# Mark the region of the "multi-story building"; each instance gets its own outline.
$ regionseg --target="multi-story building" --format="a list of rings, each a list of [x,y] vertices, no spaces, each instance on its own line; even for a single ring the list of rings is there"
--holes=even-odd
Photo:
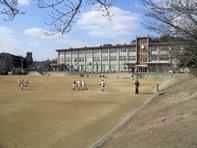
[[[32,52],[27,52],[25,58],[25,63],[26,65],[25,66],[27,70],[32,70],[33,66],[33,61]]]
[[[95,47],[72,48],[66,49],[60,49],[56,50],[58,53],[57,64],[64,64],[67,70],[83,71],[88,72],[114,72],[137,71],[144,72],[151,71],[149,72],[160,71],[167,71],[171,69],[174,62],[172,59],[171,52],[174,48],[175,44],[168,42],[152,42],[149,36],[140,36],[133,41],[129,44],[119,44],[115,45],[107,44]]]
[[[32,53],[28,52],[25,58],[21,56],[17,56],[12,54],[6,53],[0,53],[0,74],[7,74],[9,72],[14,70],[15,69],[23,69],[28,70],[32,69],[32,65],[33,61],[32,57]]]

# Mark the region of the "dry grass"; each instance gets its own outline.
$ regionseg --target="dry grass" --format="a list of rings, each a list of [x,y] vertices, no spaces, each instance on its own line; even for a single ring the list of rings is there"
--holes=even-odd
[[[72,81],[75,76],[58,77],[34,76],[28,76],[24,77],[30,81],[30,85],[22,91],[17,87],[17,77],[0,77],[0,148],[83,148],[87,148],[93,143],[101,137],[129,113],[133,111],[146,101],[152,94],[151,92],[156,85],[156,83],[162,83],[163,80],[144,79],[140,80],[141,84],[141,95],[135,95],[132,80],[126,79],[109,78],[106,80],[107,84],[106,91],[101,93],[99,85],[100,78],[93,76],[85,79],[88,86],[89,90],[85,91],[72,91]]]
[[[197,146],[197,93],[197,78],[187,78],[183,79],[179,77],[179,78],[174,80],[175,84],[173,84],[165,90],[165,94],[154,99],[154,101],[145,108],[141,114],[136,117],[136,118],[120,131],[111,139],[105,143],[104,148],[157,148],[196,148]]]

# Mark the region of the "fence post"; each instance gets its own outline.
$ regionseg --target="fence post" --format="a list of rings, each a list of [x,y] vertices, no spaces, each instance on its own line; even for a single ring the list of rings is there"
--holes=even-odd
[[[157,84],[157,93],[159,90],[159,84]]]

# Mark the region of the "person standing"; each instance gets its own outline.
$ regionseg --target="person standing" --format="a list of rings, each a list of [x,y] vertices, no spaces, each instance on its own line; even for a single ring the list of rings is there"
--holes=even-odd
[[[73,81],[72,87],[73,85],[73,90],[77,89],[76,88],[76,83],[77,83],[75,79]]]
[[[18,86],[19,88],[21,84],[21,78],[19,76],[17,80]]]
[[[83,91],[85,88],[85,83],[83,79],[81,82],[81,87]]]
[[[82,89],[81,88],[81,81],[82,80],[78,79],[77,84],[78,90]]]
[[[83,80],[82,79],[81,84],[82,90],[88,90],[86,82]]]
[[[138,79],[137,79],[134,84],[135,84],[135,94],[139,94],[139,88],[140,84]]]
[[[102,93],[103,92],[105,87],[105,83],[103,79],[100,83],[101,89]]]
[[[20,87],[23,92],[24,84],[24,79],[21,79],[20,86]]]

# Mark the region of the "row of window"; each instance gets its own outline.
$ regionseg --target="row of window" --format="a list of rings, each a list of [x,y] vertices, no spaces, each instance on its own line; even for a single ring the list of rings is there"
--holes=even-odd
[[[116,52],[120,51],[120,53],[127,53],[127,51],[130,52],[136,52],[136,49],[134,48],[123,48],[119,49],[109,49],[95,50],[88,50],[84,51],[86,50],[72,51],[72,54],[79,54],[77,53],[81,54],[85,54],[86,52],[86,54],[101,53],[102,50],[102,53],[109,53],[107,52],[114,53],[118,53]],[[71,51],[66,51],[65,55],[66,53],[66,55],[70,55],[71,53]],[[64,56],[64,53],[65,52],[60,52],[60,57],[61,55]]]
[[[139,53],[147,53],[147,49],[143,48],[145,49],[141,49],[140,48]]]
[[[129,47],[128,52],[136,52],[136,48],[130,48]]]
[[[170,60],[170,57],[167,55],[158,55],[160,56],[156,55],[151,55],[150,58],[151,61],[164,60]]]
[[[118,69],[118,65],[113,64],[109,65],[104,64],[100,65],[99,64],[95,65],[96,64],[92,65],[88,65],[84,66],[85,65],[80,65],[81,70],[82,69],[86,68],[87,71],[87,69],[91,70],[93,67],[94,70],[98,69],[99,71],[102,67],[102,71],[110,71],[108,70],[117,71]],[[120,72],[121,71],[125,71],[127,69],[125,65],[119,65]]]
[[[127,61],[127,56],[120,56],[119,59],[119,61]]]
[[[140,58],[139,61],[142,62],[147,62],[147,58]]]
[[[159,51],[161,52],[165,51],[163,52],[170,51],[172,49],[168,47],[167,47],[153,46],[154,47],[150,47],[150,51],[153,52]]]
[[[120,72],[121,71],[125,71],[127,69],[125,65],[120,65],[118,66],[117,64],[109,64],[111,65],[106,64],[102,64],[102,65],[98,63],[99,64],[93,63],[95,64],[88,62],[87,62],[86,66],[84,65],[74,65],[74,67],[78,67],[79,66],[81,70],[85,68],[87,69],[85,70],[90,69],[91,69],[93,66],[96,71],[96,69],[100,70],[102,67],[102,71],[106,71],[110,70],[113,71],[117,71],[119,66]],[[60,62],[63,63],[63,58],[62,59],[61,57]]]
[[[107,52],[113,53],[117,53],[119,51],[121,53],[128,53],[126,52],[132,53],[136,52],[136,48],[135,47],[132,47],[128,48],[118,48],[106,49],[102,49],[86,50],[82,50],[74,51],[76,50],[72,51],[73,56],[74,55],[81,54],[91,54],[102,53],[100,52],[105,53],[109,53]],[[168,52],[172,49],[169,47],[165,46],[161,47],[163,46],[150,46],[149,51],[152,52],[160,51],[161,52]],[[65,55],[70,55],[71,53],[71,51],[67,51],[65,52],[61,52],[59,53],[60,57],[63,57]],[[147,49],[143,48],[139,50],[140,53],[144,53],[147,52]],[[141,44],[143,44],[147,41],[145,40],[140,40],[139,43]]]
[[[84,62],[85,60],[85,58],[83,57],[78,57],[80,58],[75,57],[73,59],[72,57],[72,61],[75,62],[79,61],[80,62]],[[89,60],[86,59],[86,61],[91,61],[98,62],[100,61],[100,57],[95,57],[92,59],[93,58],[89,58]],[[127,61],[127,56],[120,56],[119,59],[119,61]],[[117,56],[111,56],[110,59],[110,61],[118,61],[118,60]],[[129,56],[128,59],[128,61],[136,61],[136,57]],[[107,57],[102,57],[102,61],[109,61],[109,58]],[[66,62],[70,62],[71,61],[71,58],[66,58]],[[64,58],[60,58],[60,62],[65,60],[64,59]]]
[[[151,55],[150,57],[150,61],[165,60],[170,60],[170,57],[167,55]],[[75,57],[73,58],[72,59],[72,61],[75,62],[83,62],[85,61],[85,58],[83,57],[78,57],[80,58]],[[86,58],[86,61],[91,61],[98,62],[100,61],[100,57],[95,57],[92,59],[91,57],[90,60],[87,60]],[[119,59],[119,61],[127,61],[127,56],[120,56]],[[115,56],[111,56],[113,57],[110,57],[110,61],[118,61],[118,58]],[[136,61],[136,57],[129,56],[128,59],[128,61]],[[138,60],[140,60],[140,62],[147,62],[147,58],[146,57],[142,57]],[[108,57],[102,57],[102,61],[108,61],[109,59]],[[71,58],[67,58],[65,59],[67,63],[71,61],[71,59]],[[64,58],[60,58],[60,63],[64,63]]]
[[[130,57],[129,55],[128,60],[129,61],[136,61],[136,57]]]
[[[161,55],[159,56],[155,55],[151,55],[150,57],[150,61],[165,60],[163,61],[168,60],[170,59],[169,56],[165,55]],[[83,57],[79,57],[81,58],[73,58],[72,61],[75,62],[84,62],[85,60],[85,58]],[[125,56],[120,56],[119,61],[127,61],[127,57]],[[100,57],[93,57],[95,58],[91,60],[91,62],[94,61],[94,62],[98,62],[100,61]],[[128,57],[128,61],[136,61],[136,57]],[[118,61],[118,58],[114,56],[115,57],[110,57],[110,61]],[[147,62],[147,58],[140,58],[140,60],[139,58],[140,62]],[[104,62],[109,60],[109,58],[107,57],[102,57],[102,61]],[[64,58],[60,58],[60,63],[64,63]],[[71,59],[70,58],[66,58],[66,61],[67,63],[71,61]],[[86,61],[90,61],[88,60],[86,59]]]
[[[114,64],[110,65],[102,64],[103,65],[96,64],[98,65],[95,64],[93,65],[86,65],[86,67],[83,65],[80,66],[87,69],[91,69],[92,67],[93,66],[94,66],[94,70],[98,69],[99,71],[102,67],[102,71],[106,71],[110,70],[114,71],[115,69],[115,72],[118,68],[118,65],[112,65]],[[120,67],[121,69],[121,66]]]

